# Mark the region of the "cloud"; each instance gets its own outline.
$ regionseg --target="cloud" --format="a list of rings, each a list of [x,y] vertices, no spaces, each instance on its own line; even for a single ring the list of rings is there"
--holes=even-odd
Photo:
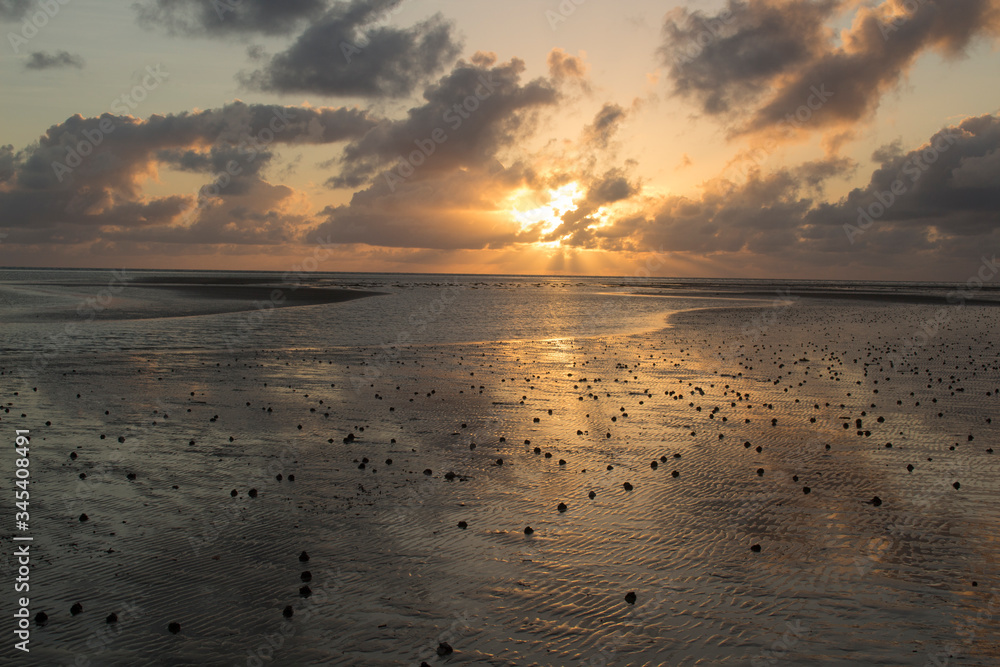
[[[172,35],[187,36],[258,34],[273,35],[290,34],[308,20],[317,18],[326,10],[327,0],[192,0],[144,0],[133,5],[138,15],[138,23],[145,28],[162,28]]]
[[[26,69],[40,70],[58,68],[71,67],[82,69],[85,65],[84,59],[79,55],[70,53],[66,51],[59,51],[51,54],[41,51],[31,52],[28,60],[25,64]]]
[[[808,130],[841,127],[867,119],[875,111],[883,95],[897,87],[923,52],[936,51],[947,57],[960,57],[975,38],[996,36],[1000,30],[1000,0],[950,0],[946,3],[932,0],[886,0],[873,7],[847,0],[818,0],[803,2],[784,0],[732,0],[716,15],[680,10],[668,16],[664,28],[666,40],[660,52],[677,94],[696,101],[703,112],[729,123],[732,133],[787,132],[801,129],[806,118]],[[838,34],[831,29],[832,21],[848,11],[854,12],[851,27]]]
[[[34,0],[0,0],[0,21],[19,21],[28,14]]]
[[[459,61],[451,72],[424,91],[424,103],[409,110],[403,119],[382,121],[371,133],[347,144],[337,173],[327,183],[334,187],[358,187],[380,173],[383,186],[395,176],[413,182],[465,168],[479,167],[489,170],[497,160],[500,152],[531,133],[539,110],[553,106],[560,97],[556,82],[546,78],[539,78],[522,84],[521,77],[525,69],[524,62],[516,58],[498,65],[494,54],[477,53],[468,61]],[[399,175],[409,170],[404,165],[421,160],[415,153],[422,150],[434,150],[418,167],[413,177]],[[445,139],[435,142],[434,135]]]
[[[0,183],[10,180],[13,176],[15,168],[15,162],[16,156],[11,145],[0,145]]]
[[[698,195],[670,195],[650,204],[642,215],[619,217],[593,237],[604,250],[649,251],[659,249],[729,266],[722,275],[759,275],[763,269],[771,275],[788,275],[790,270],[819,275],[825,267],[840,269],[851,264],[871,270],[910,271],[913,275],[931,266],[944,276],[959,277],[968,265],[974,267],[984,249],[997,248],[1000,233],[1000,116],[988,115],[969,118],[930,137],[925,144],[905,150],[894,145],[875,152],[885,160],[871,175],[868,183],[834,202],[819,199],[824,181],[849,174],[856,167],[848,160],[834,156],[767,173],[756,168],[742,184],[722,178],[710,180]]]
[[[831,230],[845,242],[852,235],[851,249],[892,254],[904,253],[908,250],[939,248],[945,254],[969,245],[970,239],[978,243],[1000,231],[1000,117],[993,115],[966,118],[959,125],[946,128],[932,136],[925,144],[906,152],[896,151],[882,153],[885,160],[873,173],[866,187],[855,189],[839,202],[818,207],[808,215],[807,223],[824,231],[818,235],[824,236]]]
[[[737,114],[744,105],[756,101],[773,81],[803,63],[821,57],[824,46],[832,37],[825,25],[841,3],[836,0],[807,1],[771,0],[731,0],[715,15],[678,8],[667,15],[663,29],[665,42],[659,51],[677,94],[695,99],[704,112],[711,115]]]
[[[354,194],[349,204],[326,209],[327,221],[318,228],[317,235],[348,243],[443,251],[539,247],[532,244],[555,242],[581,247],[597,247],[599,231],[612,209],[634,205],[642,184],[631,174],[636,162],[617,159],[615,135],[630,113],[615,103],[602,104],[575,141],[550,141],[532,151],[526,148],[539,125],[553,118],[568,95],[564,89],[588,83],[582,62],[566,65],[576,74],[564,77],[565,54],[556,48],[549,56],[550,76],[523,82],[524,63],[516,59],[499,64],[493,54],[478,53],[468,62],[462,61],[446,76],[425,91],[425,104],[411,109],[405,119],[383,122],[365,137],[346,145],[341,171],[329,183],[337,187],[368,185]]]
[[[338,172],[328,181],[332,187],[367,187],[356,192],[348,205],[327,208],[326,221],[318,230],[319,236],[330,236],[338,242],[404,247],[448,249],[495,247],[515,242],[520,227],[502,204],[514,189],[537,185],[542,181],[529,162],[521,160],[519,146],[533,134],[541,113],[554,110],[561,97],[558,81],[547,77],[522,82],[525,65],[519,58],[498,64],[494,54],[477,53],[467,62],[462,60],[445,76],[424,91],[424,104],[410,109],[404,119],[383,121],[368,134],[347,144]]]
[[[560,82],[565,80],[574,79],[585,81],[589,75],[589,66],[584,60],[584,56],[572,56],[560,48],[553,48],[547,56],[547,64],[549,68],[550,76],[555,80]]]
[[[243,84],[258,90],[285,93],[313,93],[338,96],[398,97],[407,96],[458,55],[460,48],[453,34],[453,25],[438,14],[409,28],[399,28],[379,24],[378,20],[400,4],[402,0],[354,0],[349,3],[339,3],[313,22],[286,51],[276,55],[261,69],[240,76]]]
[[[627,113],[625,109],[616,103],[605,103],[596,116],[593,122],[584,129],[584,142],[592,142],[603,148],[608,146],[613,136],[626,117]]]
[[[278,146],[340,143],[365,134],[379,122],[365,111],[348,108],[305,108],[235,102],[218,109],[150,117],[146,120],[109,114],[90,119],[77,115],[51,127],[36,143],[15,154],[11,146],[0,148],[0,218],[11,231],[9,242],[77,243],[112,239],[150,237],[208,243],[273,242],[280,226],[286,241],[293,241],[304,218],[299,194],[284,186],[274,186],[265,180],[266,171]],[[163,168],[202,174],[209,180],[198,194],[159,196],[146,195],[143,187]]]

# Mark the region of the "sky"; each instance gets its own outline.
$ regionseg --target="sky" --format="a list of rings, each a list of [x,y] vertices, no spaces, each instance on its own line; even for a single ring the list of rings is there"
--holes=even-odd
[[[0,266],[339,271],[967,281],[1000,250],[1000,0],[726,0],[681,2],[641,0],[346,0],[0,0]]]

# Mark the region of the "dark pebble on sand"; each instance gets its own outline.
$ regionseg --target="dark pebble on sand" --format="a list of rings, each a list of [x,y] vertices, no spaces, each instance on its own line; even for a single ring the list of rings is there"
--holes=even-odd
[[[568,507],[565,503],[560,502],[557,507],[558,512],[563,512],[567,511]]]
[[[256,489],[250,489],[248,493],[249,497],[253,498],[257,498],[258,493]]]
[[[755,544],[750,547],[751,551],[757,553],[761,551],[761,545],[759,544]]]
[[[423,472],[424,475],[428,475],[428,476],[432,475],[432,470],[430,469],[425,469]]]
[[[808,494],[811,493],[811,488],[807,486],[804,486],[803,489],[802,488],[804,494]]]
[[[287,605],[283,610],[282,614],[286,618],[290,618],[294,615],[294,611],[291,605]]]
[[[878,507],[882,505],[882,501],[878,496],[874,496],[870,502],[870,504],[874,506],[874,507]]]
[[[637,599],[635,592],[630,592],[625,595],[624,599],[629,605],[634,605]]]
[[[311,581],[312,577],[311,572],[309,571],[303,571],[300,575],[300,580],[303,582],[307,582]]]
[[[299,592],[300,596],[304,597],[308,597],[312,595],[312,590],[308,585],[300,587]]]
[[[288,481],[293,482],[295,481],[295,475],[293,474],[289,474],[287,478]],[[388,462],[391,463],[391,460]]]
[[[525,527],[524,532],[525,535],[529,535],[533,534],[533,530],[530,526],[526,526],[528,527]]]
[[[596,493],[594,491],[590,491],[588,495],[588,496],[590,499],[594,499],[596,497]]]
[[[36,624],[40,626],[44,626],[48,621],[48,615],[44,612],[38,612],[34,618]]]
[[[235,489],[233,489],[230,494],[232,496],[230,497],[235,497],[238,495],[238,491]]]
[[[464,521],[459,521],[457,525],[461,529],[466,529],[468,524]]]
[[[134,473],[128,473],[126,476],[128,480],[134,481],[136,478],[136,474]]]
[[[442,657],[453,653],[453,648],[446,642],[440,642],[437,648],[437,654]]]
[[[175,622],[168,623],[168,631],[173,634],[177,634],[180,632],[181,628],[180,624]]]
[[[83,611],[83,606],[79,603],[74,603],[71,607],[70,612],[72,616],[77,615]]]
[[[110,613],[106,618],[106,623],[109,624],[113,624],[118,622],[118,617],[116,613]]]
[[[79,521],[81,522],[85,522],[89,520],[89,517],[84,513],[79,516]]]
[[[960,489],[960,483],[956,481],[956,482],[953,483],[953,486],[956,490]]]
[[[623,484],[623,488],[627,491],[632,491],[634,487],[630,483],[626,482],[624,483]]]
[[[302,562],[307,562],[311,559],[310,558],[306,551],[302,551],[299,556],[299,561]]]

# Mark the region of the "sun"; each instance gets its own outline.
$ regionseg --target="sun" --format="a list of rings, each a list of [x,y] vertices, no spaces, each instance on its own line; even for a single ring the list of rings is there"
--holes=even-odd
[[[583,197],[584,193],[575,181],[557,188],[547,190],[548,201],[538,206],[539,199],[545,195],[529,189],[523,189],[516,192],[510,198],[511,205],[510,214],[519,225],[522,233],[529,232],[544,236],[557,229],[562,223],[562,216],[578,208],[577,201]],[[545,245],[558,245],[558,241],[542,244]]]

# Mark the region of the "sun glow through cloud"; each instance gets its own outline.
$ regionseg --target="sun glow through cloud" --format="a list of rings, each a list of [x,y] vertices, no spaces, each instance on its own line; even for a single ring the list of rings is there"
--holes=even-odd
[[[558,188],[548,190],[549,201],[536,207],[540,194],[530,190],[518,190],[510,199],[512,205],[510,213],[514,220],[520,224],[522,233],[534,233],[541,237],[555,231],[562,223],[562,216],[578,208],[577,201],[585,195],[576,182],[572,182]],[[558,241],[537,244],[554,247],[559,245]]]

